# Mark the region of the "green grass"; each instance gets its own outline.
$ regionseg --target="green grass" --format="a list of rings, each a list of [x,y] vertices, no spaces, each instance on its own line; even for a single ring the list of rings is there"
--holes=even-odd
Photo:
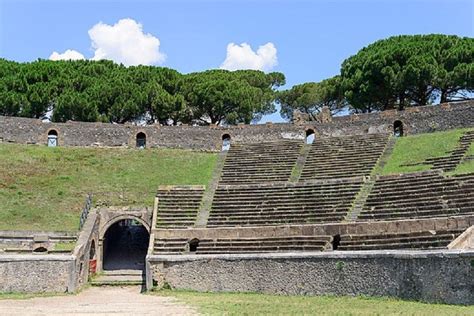
[[[474,315],[474,306],[459,306],[436,304],[430,304],[386,298],[351,297],[345,296],[340,297],[330,296],[287,296],[245,293],[203,293],[184,291],[161,290],[153,293],[154,295],[169,296],[175,297],[188,304],[197,307],[198,311],[207,315],[430,315]]]
[[[451,174],[461,174],[470,173],[474,172],[474,143],[472,143],[469,148],[468,152],[466,153],[465,157],[472,157],[472,159],[466,161],[462,161],[457,167],[456,170]]]
[[[72,251],[75,247],[76,243],[74,242],[59,242],[54,245],[54,250],[68,251]]]
[[[152,206],[155,193],[158,185],[185,184],[208,185],[216,158],[216,154],[184,150],[162,149],[149,149],[143,150],[120,148],[76,148],[66,147],[50,148],[41,146],[10,144],[0,144],[0,229],[17,230],[45,230],[74,231],[78,229],[79,215],[88,192],[93,193],[95,205],[132,206]]]
[[[421,163],[428,158],[445,156],[447,152],[457,147],[459,139],[463,134],[463,133],[471,129],[460,129],[449,131],[415,135],[411,136],[403,137],[397,139],[393,152],[387,162],[382,169],[381,174],[403,173],[430,170],[431,165],[427,165],[405,166],[407,165]],[[462,168],[467,168],[468,172],[474,172],[472,165]]]
[[[16,300],[25,299],[29,299],[39,297],[48,297],[59,296],[72,295],[69,293],[19,293],[13,292],[15,293],[0,293],[0,300],[12,299]]]

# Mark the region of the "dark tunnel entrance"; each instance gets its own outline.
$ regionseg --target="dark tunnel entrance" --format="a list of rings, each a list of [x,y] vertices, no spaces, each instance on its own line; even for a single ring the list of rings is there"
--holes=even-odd
[[[143,225],[137,221],[132,219],[125,219],[118,222],[109,227],[104,236],[103,245],[103,270],[119,270],[126,269],[143,270],[145,266],[145,259],[147,252],[149,241],[149,233]]]

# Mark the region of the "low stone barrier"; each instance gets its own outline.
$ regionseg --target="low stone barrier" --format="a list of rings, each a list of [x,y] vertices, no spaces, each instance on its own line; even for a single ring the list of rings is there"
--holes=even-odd
[[[449,250],[439,251],[365,251],[302,253],[289,253],[230,255],[183,255],[169,256],[147,255],[147,288],[169,286],[173,288],[201,291],[228,292],[255,292],[291,295],[353,295],[386,296],[412,300],[453,304],[474,304],[474,251]]]
[[[75,258],[71,255],[17,254],[0,254],[0,292],[21,292],[25,293],[46,292],[74,292],[76,283],[75,277]]]

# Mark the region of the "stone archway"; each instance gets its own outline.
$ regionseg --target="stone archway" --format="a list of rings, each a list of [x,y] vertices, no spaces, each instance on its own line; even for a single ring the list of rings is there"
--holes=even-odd
[[[101,253],[101,258],[102,270],[143,270],[145,266],[145,259],[147,252],[150,236],[149,225],[141,219],[133,216],[118,216],[105,225],[100,235]]]

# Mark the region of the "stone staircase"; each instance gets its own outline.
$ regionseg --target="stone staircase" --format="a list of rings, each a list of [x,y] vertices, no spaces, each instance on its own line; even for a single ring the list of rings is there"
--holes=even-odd
[[[460,139],[458,146],[453,150],[449,152],[449,155],[441,157],[429,158],[424,161],[423,164],[431,164],[433,169],[439,169],[447,172],[455,170],[458,164],[464,159],[467,152],[469,148],[474,141],[474,130],[466,132]]]
[[[330,179],[366,176],[370,175],[379,158],[384,151],[389,138],[388,134],[368,134],[364,135],[337,137],[318,138],[314,141],[311,147],[300,177],[300,181],[319,179]]]
[[[195,224],[195,227],[205,227],[209,216],[215,192],[218,186],[224,165],[225,159],[226,159],[227,151],[221,151],[218,156],[214,169],[211,180],[205,191],[203,195],[201,206],[198,212],[197,217]]]
[[[201,203],[205,189],[205,186],[160,186],[157,192],[156,196],[158,200],[156,219],[156,227],[165,228],[180,228],[192,226],[194,225]]]
[[[139,285],[145,285],[145,272],[142,270],[106,270],[92,279],[91,285],[96,286],[110,286]]]
[[[302,141],[286,140],[281,141],[267,142],[253,144],[233,144],[227,154],[222,173],[220,185],[233,185],[259,183],[264,183],[287,182],[291,175],[292,170],[300,154],[300,150],[303,145]]]
[[[207,227],[226,226],[249,226],[316,223],[339,222],[345,217],[351,206],[356,195],[362,184],[362,178],[357,179],[347,179],[343,181],[326,181],[299,183],[269,184],[238,186],[219,186],[216,191],[210,215],[208,220]]]
[[[377,177],[375,184],[368,197],[363,209],[358,218],[359,221],[376,220],[394,220],[433,217],[474,214],[474,174],[467,175],[456,177],[444,177],[440,172],[425,172]]]
[[[444,231],[423,231],[407,233],[373,234],[342,235],[337,250],[341,251],[354,250],[372,250],[395,249],[446,249],[447,245],[460,235],[465,230],[448,230]]]
[[[184,238],[171,238],[155,240],[154,249],[154,254],[165,255],[171,255],[191,253],[200,254],[226,254],[249,253],[287,252],[316,251],[322,251],[331,250],[331,243],[332,237],[328,236],[285,236],[283,237],[263,237],[241,238],[228,238],[202,239],[197,241],[195,249],[190,249],[188,240]]]

